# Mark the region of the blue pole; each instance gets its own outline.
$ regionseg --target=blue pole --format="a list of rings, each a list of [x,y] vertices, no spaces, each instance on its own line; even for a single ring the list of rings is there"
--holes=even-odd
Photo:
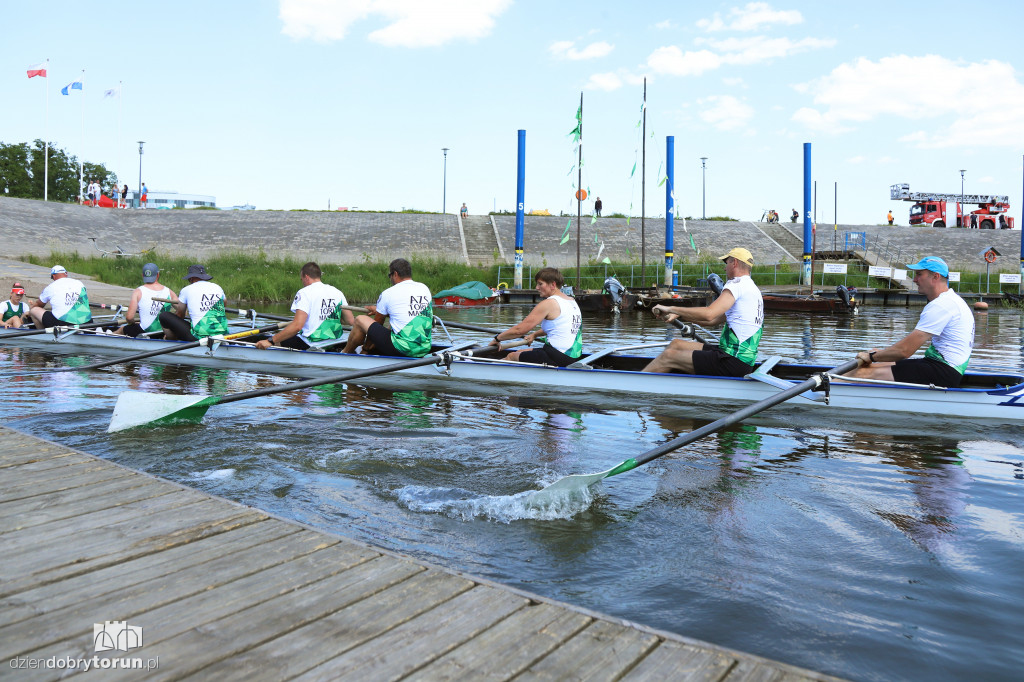
[[[804,143],[803,147],[804,157],[804,200],[803,204],[804,222],[803,239],[804,243],[803,258],[803,270],[802,283],[806,285],[812,285],[812,240],[813,242],[811,209],[812,193],[811,166],[811,143]]]
[[[516,232],[515,237],[514,288],[523,289],[524,227],[525,165],[525,149],[526,131],[521,128],[518,132],[517,177]]]
[[[674,205],[674,136],[667,136],[667,155],[666,170],[667,174],[666,191],[666,236],[665,259],[665,276],[664,285],[672,286],[673,259],[674,255],[673,251]]]
[[[1018,293],[1024,293],[1024,212],[1022,212],[1022,222],[1020,226],[1021,232],[1021,244],[1020,263],[1019,267],[1021,278],[1018,288]]]

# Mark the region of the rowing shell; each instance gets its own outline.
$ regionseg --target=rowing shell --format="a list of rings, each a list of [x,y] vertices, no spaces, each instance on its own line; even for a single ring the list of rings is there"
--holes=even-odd
[[[364,384],[389,388],[450,389],[459,387],[507,389],[512,386],[517,394],[579,396],[696,398],[730,402],[756,402],[828,368],[808,365],[788,365],[766,362],[748,378],[734,378],[646,373],[639,371],[651,358],[613,352],[583,357],[583,367],[559,368],[495,360],[460,358],[457,353],[450,366],[427,366],[360,380]],[[961,388],[952,389],[885,382],[830,382],[827,404],[820,393],[806,393],[798,404],[835,410],[868,410],[929,416],[1024,421],[1024,373],[967,373]],[[280,349],[259,350],[248,344],[221,343],[209,348],[191,348],[153,359],[159,362],[217,367],[296,377],[318,377],[342,372],[367,370],[395,362],[397,358],[329,352]],[[83,331],[55,337],[48,335],[7,339],[0,332],[0,345],[28,346],[68,354],[83,352],[118,355],[148,351],[184,342],[113,336]]]

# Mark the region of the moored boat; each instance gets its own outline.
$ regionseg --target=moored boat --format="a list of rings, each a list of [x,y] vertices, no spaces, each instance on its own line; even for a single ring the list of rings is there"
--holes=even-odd
[[[479,281],[472,281],[433,294],[433,302],[435,306],[479,306],[488,305],[498,302],[498,292]]]
[[[750,377],[734,378],[645,373],[640,371],[651,358],[626,354],[630,351],[659,348],[663,342],[615,349],[585,356],[575,366],[559,368],[472,357],[458,351],[446,352],[438,346],[438,363],[360,380],[356,382],[385,387],[436,389],[464,387],[523,391],[527,386],[532,394],[641,397],[695,398],[729,402],[756,402],[828,368],[809,365],[787,365],[766,361]],[[1024,420],[1024,374],[1010,371],[1003,373],[966,373],[962,387],[954,389],[889,382],[830,381],[827,404],[822,393],[806,394],[791,403],[825,409],[878,411],[932,416],[995,419],[1018,422]],[[333,374],[379,368],[405,358],[282,349],[257,350],[250,344],[226,342],[207,347],[191,348],[153,358],[156,362],[211,366],[296,377],[321,377]],[[46,335],[6,339],[0,333],[0,346],[15,345],[42,348],[64,354],[85,352],[106,355],[127,355],[166,347],[183,342],[121,337],[83,331],[54,336]]]

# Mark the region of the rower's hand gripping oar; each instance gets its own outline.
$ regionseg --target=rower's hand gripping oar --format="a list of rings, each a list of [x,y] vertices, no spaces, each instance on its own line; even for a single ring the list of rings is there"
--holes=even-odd
[[[336,383],[434,364],[448,364],[454,358],[450,349],[418,358],[374,368],[346,373],[323,378],[317,378],[222,396],[180,395],[164,395],[131,390],[123,392],[118,397],[107,433],[111,433],[145,425],[168,424],[189,421],[198,422],[211,406],[328,384]],[[459,351],[460,355],[466,356],[496,352],[528,343],[523,340],[499,347],[483,345]]]
[[[829,374],[843,374],[859,367],[863,362],[857,358],[825,372],[817,373],[800,383],[677,438],[663,444],[636,457],[628,459],[606,471],[590,474],[571,475],[563,478],[529,496],[524,502],[529,506],[545,506],[556,500],[568,497],[606,478],[628,471],[711,434],[810,390],[815,390],[827,383]]]
[[[253,329],[225,336],[214,336],[202,338],[197,341],[176,345],[172,348],[162,348],[117,359],[105,361],[78,367],[64,367],[53,370],[54,372],[77,371],[96,369],[113,365],[130,362],[160,355],[172,353],[187,349],[210,345],[214,342],[239,339],[274,330],[280,329],[287,326],[288,322],[278,322],[258,329]]]

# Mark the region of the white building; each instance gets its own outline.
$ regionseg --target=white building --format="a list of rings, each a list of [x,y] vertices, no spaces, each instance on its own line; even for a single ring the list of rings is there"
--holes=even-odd
[[[169,209],[179,208],[216,207],[215,197],[207,195],[188,194],[171,191],[166,191],[147,189],[147,195],[146,208]],[[129,190],[129,204],[133,205],[136,190]]]

